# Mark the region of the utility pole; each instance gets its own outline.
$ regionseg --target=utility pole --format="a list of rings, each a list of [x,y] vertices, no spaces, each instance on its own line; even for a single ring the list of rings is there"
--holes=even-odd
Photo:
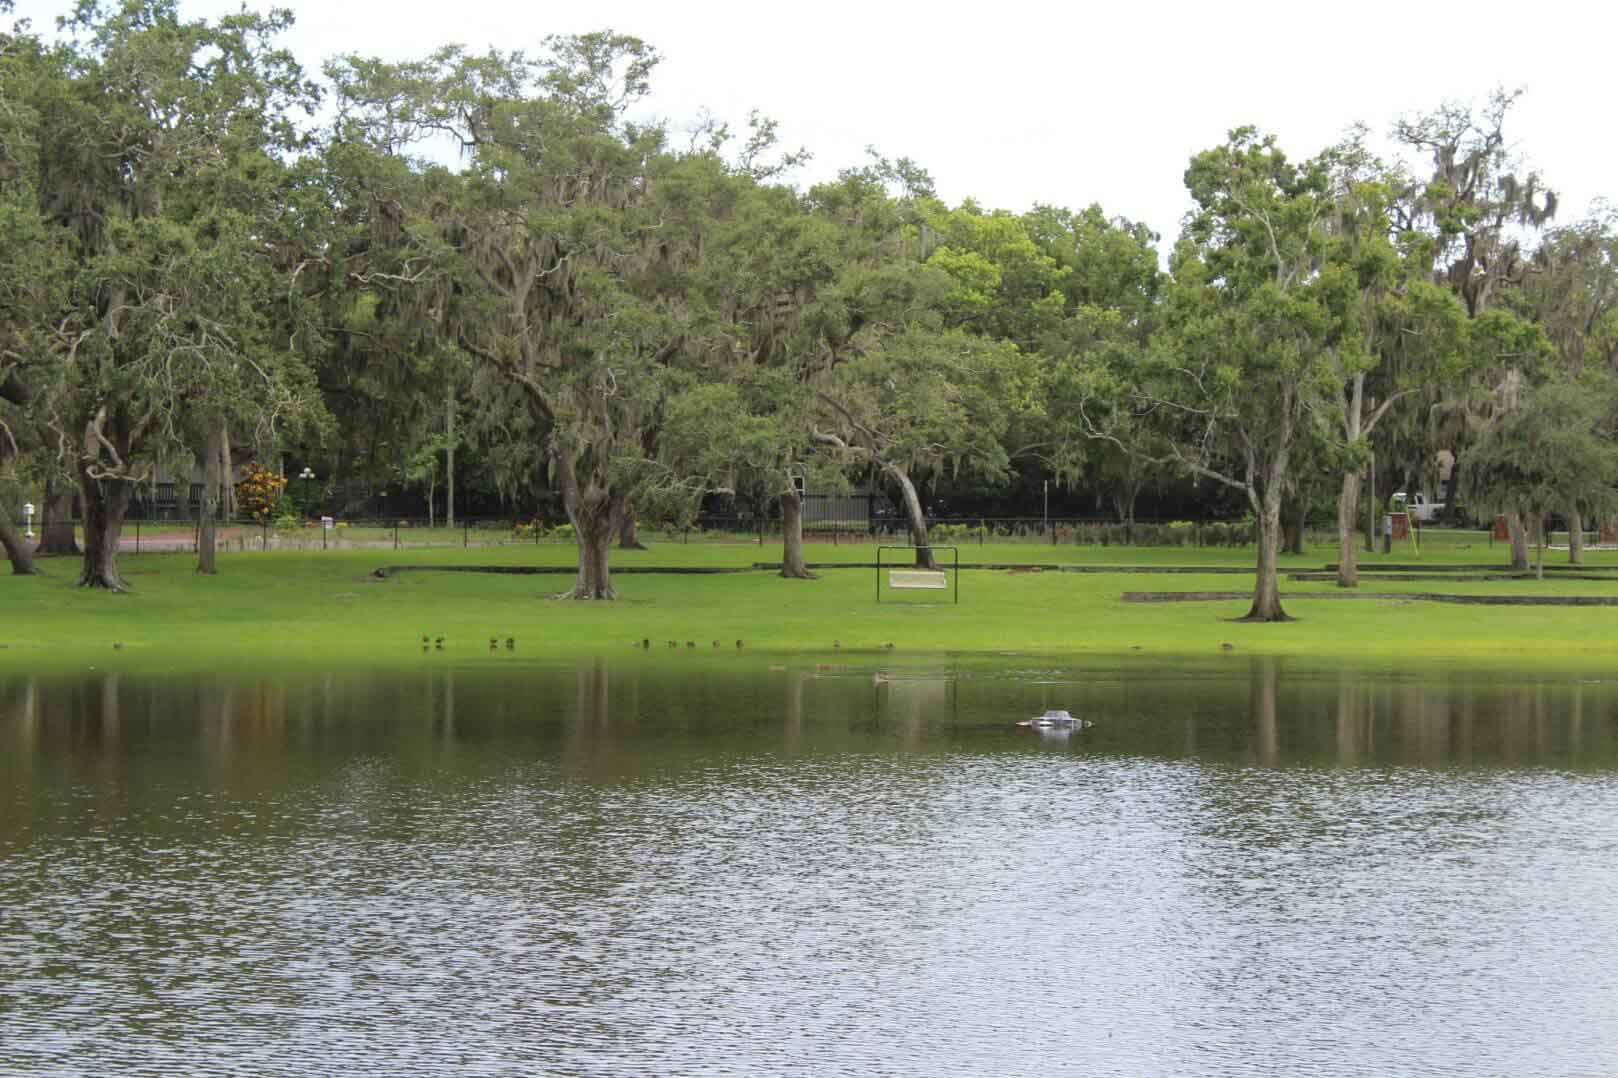
[[[1365,494],[1367,513],[1365,536],[1365,549],[1369,552],[1374,552],[1375,547],[1376,524],[1380,508],[1377,503],[1376,490],[1376,475],[1375,456],[1374,451],[1370,454],[1369,475],[1369,487]]]
[[[455,524],[454,508],[455,492],[454,443],[454,425],[455,415],[454,386],[452,381],[447,391],[446,404],[446,470],[447,488],[446,527],[453,528]]]

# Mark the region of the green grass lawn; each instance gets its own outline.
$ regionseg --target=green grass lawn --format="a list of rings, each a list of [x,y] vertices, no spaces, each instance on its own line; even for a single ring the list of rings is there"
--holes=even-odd
[[[76,561],[46,559],[46,577],[0,577],[0,674],[52,669],[194,670],[515,663],[622,653],[647,638],[660,661],[735,661],[739,639],[743,655],[760,659],[790,653],[891,655],[895,661],[954,653],[1014,652],[1156,656],[1208,656],[1225,650],[1394,666],[1446,662],[1580,669],[1607,665],[1618,655],[1618,608],[1472,607],[1401,601],[1310,601],[1309,594],[1337,592],[1331,583],[1282,583],[1293,624],[1247,625],[1230,621],[1246,609],[1245,601],[1138,605],[1120,601],[1122,591],[1236,591],[1251,587],[1250,575],[972,572],[962,574],[959,607],[937,592],[886,593],[879,606],[871,569],[829,569],[816,581],[788,581],[768,572],[704,576],[619,575],[617,603],[576,603],[548,598],[569,585],[571,577],[410,572],[381,582],[370,571],[384,564],[573,564],[572,548],[550,544],[474,549],[354,550],[222,554],[217,578],[197,577],[191,554],[148,554],[120,559],[134,591],[118,596],[74,588]],[[1248,566],[1253,552],[1241,549],[1080,547],[1019,542],[962,547],[962,560],[1062,564]],[[780,558],[778,545],[659,542],[644,552],[614,552],[614,566],[742,566]],[[1371,579],[1365,590],[1546,594],[1618,594],[1618,575],[1607,581],[1419,582]],[[1448,537],[1428,530],[1419,561],[1425,565],[1505,562],[1506,550],[1476,533]],[[811,562],[871,562],[874,547],[814,543],[807,552]],[[1283,569],[1318,569],[1335,558],[1335,548],[1315,547],[1306,556],[1285,558]],[[1389,556],[1365,555],[1364,564],[1417,561],[1405,545]],[[1618,569],[1618,553],[1592,552],[1588,565]],[[420,635],[446,637],[446,650],[421,653]],[[514,655],[502,647],[507,635],[518,639]],[[495,656],[487,650],[491,635],[503,641]]]

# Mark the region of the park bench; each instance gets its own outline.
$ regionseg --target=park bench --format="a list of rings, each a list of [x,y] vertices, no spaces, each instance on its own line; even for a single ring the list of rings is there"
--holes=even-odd
[[[914,589],[945,590],[949,587],[945,572],[933,570],[891,570],[889,576],[889,586],[895,589]]]

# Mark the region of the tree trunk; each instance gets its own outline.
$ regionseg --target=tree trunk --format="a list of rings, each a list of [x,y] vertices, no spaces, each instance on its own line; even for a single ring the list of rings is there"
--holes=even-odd
[[[916,567],[926,569],[936,569],[928,535],[926,519],[913,483],[903,469],[897,465],[885,462],[882,467],[891,480],[898,486],[904,510],[909,524],[912,542],[916,552]]]
[[[1368,470],[1368,480],[1366,488],[1366,526],[1364,547],[1367,553],[1374,553],[1377,534],[1377,518],[1380,507],[1377,490],[1375,468],[1375,457],[1373,452]]]
[[[1120,522],[1125,528],[1126,542],[1133,544],[1133,531],[1135,520],[1135,508],[1141,485],[1131,472],[1127,479],[1121,480],[1114,494],[1114,503]]]
[[[1577,510],[1571,510],[1568,514],[1569,542],[1569,563],[1576,565],[1584,565],[1584,542],[1582,532],[1582,514]]]
[[[638,538],[638,527],[631,508],[625,514],[624,521],[618,533],[619,548],[626,550],[644,550],[648,548]]]
[[[610,600],[616,597],[611,581],[610,570],[610,546],[622,523],[616,518],[618,511],[609,504],[594,508],[582,508],[570,514],[575,530],[578,549],[578,570],[574,591],[567,597],[583,600]]]
[[[1338,556],[1337,585],[1342,588],[1356,588],[1359,580],[1355,539],[1354,535],[1360,482],[1360,474],[1356,471],[1344,475],[1338,503]]]
[[[84,550],[79,586],[124,591],[126,586],[118,572],[117,555],[122,526],[132,492],[132,483],[112,479],[101,481],[93,479],[81,463],[80,472],[80,488],[84,509]]]
[[[612,540],[619,534],[628,513],[625,498],[610,493],[604,480],[593,475],[589,486],[581,488],[573,461],[565,452],[555,453],[556,470],[565,508],[575,531],[578,554],[578,569],[574,590],[561,597],[583,600],[609,600],[615,598],[610,573],[610,552]]]
[[[814,579],[806,566],[803,548],[802,525],[802,499],[796,488],[789,485],[781,494],[783,533],[783,561],[781,576],[792,579]]]
[[[220,496],[222,518],[228,521],[234,520],[236,511],[235,484],[232,452],[227,428],[222,433],[221,459],[222,475]]]
[[[200,513],[197,573],[211,576],[217,574],[216,557],[216,528],[219,506],[219,490],[221,485],[224,450],[224,434],[223,423],[210,424],[204,455],[204,474]]]
[[[1528,545],[1527,531],[1522,518],[1518,513],[1506,513],[1506,521],[1510,539],[1511,571],[1526,572],[1529,568]]]
[[[0,544],[11,564],[14,575],[35,575],[38,571],[34,566],[31,546],[16,529],[8,514],[0,508]]]
[[[1537,553],[1536,558],[1536,579],[1543,581],[1544,561],[1544,555],[1547,538],[1544,517],[1539,517],[1536,522]]]
[[[78,555],[79,551],[72,515],[73,492],[71,484],[53,478],[46,481],[42,512],[39,542],[34,551],[35,555]]]
[[[1120,523],[1132,529],[1135,517],[1135,508],[1140,490],[1143,485],[1132,467],[1125,476],[1117,480],[1114,492],[1115,509],[1118,514]]]
[[[1278,586],[1278,557],[1282,534],[1279,491],[1273,488],[1266,491],[1257,517],[1258,531],[1257,569],[1253,602],[1249,612],[1239,620],[1249,622],[1276,622],[1292,620],[1281,607]]]
[[[1378,530],[1378,510],[1380,503],[1375,495],[1374,489],[1368,489],[1364,498],[1365,506],[1365,519],[1363,533],[1363,547],[1366,553],[1375,553]]]
[[[1282,552],[1292,555],[1302,555],[1304,551],[1305,501],[1301,493],[1294,507],[1294,513],[1284,515]]]
[[[1459,452],[1452,449],[1450,475],[1442,484],[1442,493],[1439,500],[1444,504],[1443,515],[1450,524],[1463,527],[1458,499],[1459,463]]]

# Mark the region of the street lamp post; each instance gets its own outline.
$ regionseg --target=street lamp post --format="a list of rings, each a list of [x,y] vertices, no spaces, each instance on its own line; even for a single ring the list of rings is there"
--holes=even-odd
[[[305,510],[307,513],[310,495],[313,482],[316,478],[315,474],[310,467],[306,465],[302,469],[297,478],[306,482],[305,495],[306,501]]]
[[[25,531],[24,538],[30,540],[34,538],[34,534],[31,528],[31,523],[32,517],[35,511],[35,506],[31,502],[23,504],[23,512],[25,520]]]

